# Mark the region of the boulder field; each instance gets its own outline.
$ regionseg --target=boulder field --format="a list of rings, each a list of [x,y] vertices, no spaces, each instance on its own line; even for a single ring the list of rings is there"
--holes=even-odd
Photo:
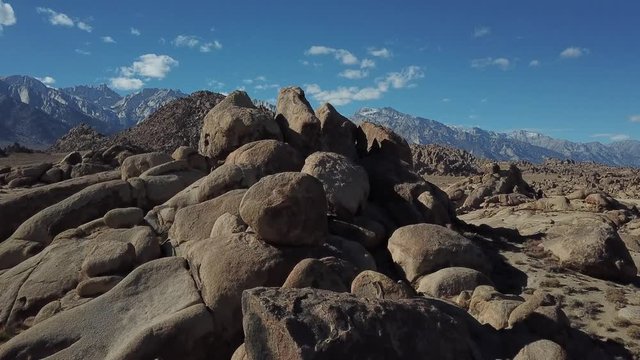
[[[514,248],[527,240],[526,227],[503,228],[510,216],[480,216],[473,212],[487,205],[516,206],[537,222],[545,208],[540,194],[527,184],[516,166],[503,170],[495,166],[444,191],[421,176],[409,144],[391,130],[372,123],[354,124],[328,103],[314,111],[300,88],[291,87],[280,90],[275,113],[256,108],[246,92],[234,91],[204,115],[197,149],[184,145],[168,153],[118,145],[87,153],[71,152],[61,162],[11,168],[1,174],[6,189],[25,188],[0,198],[0,360],[39,359],[392,359],[615,359],[633,355],[624,346],[593,338],[574,328],[563,307],[563,297],[527,283],[527,275],[512,267],[499,251]],[[615,223],[601,216],[594,214],[551,222],[540,220],[536,229],[549,235],[540,248],[556,257],[558,269],[625,285],[637,280],[637,267]],[[637,324],[637,306],[629,304],[619,311],[628,324]],[[604,196],[592,196],[586,203],[621,209],[621,205]],[[470,212],[463,221],[457,213]]]

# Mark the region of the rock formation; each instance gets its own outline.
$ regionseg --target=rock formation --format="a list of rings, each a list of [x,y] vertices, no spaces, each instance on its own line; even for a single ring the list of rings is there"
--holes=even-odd
[[[145,358],[180,359],[385,359],[610,358],[632,355],[625,347],[592,339],[572,326],[561,296],[573,296],[582,282],[611,280],[624,290],[638,278],[634,252],[640,249],[636,209],[603,192],[579,193],[570,198],[541,198],[515,165],[504,171],[496,164],[483,175],[474,175],[468,155],[451,161],[439,151],[426,160],[390,129],[365,122],[358,127],[327,103],[314,112],[300,88],[281,89],[275,115],[256,107],[245,92],[235,92],[218,102],[192,104],[193,98],[180,100],[193,123],[189,129],[168,130],[153,145],[142,139],[76,152],[67,147],[72,139],[99,139],[81,128],[57,145],[68,154],[61,160],[1,168],[0,219],[0,359],[122,359]],[[539,273],[583,277],[563,294],[551,293]],[[444,192],[427,179],[434,171],[421,171],[427,162],[439,174],[473,175]],[[607,296],[620,302],[619,316],[631,326],[638,323],[637,305],[610,289]],[[147,120],[164,118],[165,107]],[[462,205],[465,215],[456,215],[456,205]],[[530,265],[526,273],[515,266]]]

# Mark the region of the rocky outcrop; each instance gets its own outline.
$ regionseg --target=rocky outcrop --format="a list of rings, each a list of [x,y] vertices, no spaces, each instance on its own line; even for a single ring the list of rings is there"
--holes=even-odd
[[[119,179],[120,175],[120,171],[110,171],[73,179],[67,180],[57,183],[27,190],[16,195],[5,197],[0,200],[0,216],[3,224],[0,228],[0,240],[6,239],[11,233],[17,229],[19,225],[39,211],[45,208],[61,201],[79,191],[87,187],[99,183]]]
[[[403,161],[411,166],[412,164],[412,157],[411,150],[405,139],[395,133],[391,129],[369,122],[364,122],[359,125],[359,127],[363,133],[367,143],[367,153],[372,154],[380,154],[386,157],[402,160]]]
[[[563,265],[594,277],[622,281],[630,281],[637,276],[637,268],[624,243],[613,227],[596,219],[583,218],[577,220],[572,224],[566,224],[554,227],[553,232],[555,236],[554,240],[548,241],[545,246],[557,257]]]
[[[449,186],[446,190],[449,197],[456,205],[460,211],[467,211],[479,208],[494,203],[499,203],[503,205],[510,206],[518,205],[541,197],[541,192],[536,191],[522,178],[522,174],[519,168],[512,164],[508,170],[502,170],[498,164],[492,164],[485,166],[486,172],[481,176],[475,176]]]
[[[480,165],[481,161],[468,152],[460,149],[433,144],[424,145],[410,144],[411,149],[414,169],[418,174],[423,176],[430,175],[455,176],[470,176],[477,175],[481,173]]]
[[[243,292],[242,300],[243,322],[245,337],[244,347],[247,359],[294,359],[335,358],[348,354],[354,359],[387,358],[472,359],[478,349],[465,325],[465,320],[443,311],[440,304],[432,300],[420,299],[409,301],[393,301],[362,299],[352,295],[309,289],[257,288]],[[407,332],[407,324],[412,324],[412,332]],[[339,332],[335,334],[331,329],[335,329]]]
[[[64,311],[20,334],[0,347],[0,359],[63,358],[101,359],[108,358],[175,358],[204,359],[210,339],[213,335],[211,316],[204,306],[184,261],[178,258],[156,260],[138,268],[106,294],[78,307]]]
[[[200,153],[215,160],[223,160],[231,152],[244,144],[258,140],[269,139],[281,140],[282,136],[278,127],[274,120],[256,107],[246,93],[241,91],[237,91],[230,94],[207,114],[204,120],[198,148]]]

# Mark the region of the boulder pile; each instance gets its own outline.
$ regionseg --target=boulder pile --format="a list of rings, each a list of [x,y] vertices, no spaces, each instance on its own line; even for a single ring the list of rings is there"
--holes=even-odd
[[[477,158],[465,150],[434,144],[423,145],[411,144],[411,149],[415,171],[422,176],[432,175],[449,176],[472,176],[481,174],[481,165],[483,161]]]
[[[274,117],[256,107],[244,91],[233,92],[204,115],[198,146],[179,146],[170,154],[161,151],[141,153],[125,147],[66,156],[64,166],[50,164],[7,172],[3,179],[41,179],[52,169],[78,174],[70,179],[24,192],[9,200],[0,200],[0,218],[10,219],[0,232],[0,360],[45,358],[74,359],[339,359],[448,359],[531,358],[543,353],[558,359],[604,353],[599,342],[578,345],[558,299],[541,291],[511,294],[505,290],[490,242],[468,235],[448,195],[414,171],[412,151],[406,141],[389,129],[365,122],[358,127],[327,103],[314,111],[299,87],[281,89]],[[480,178],[481,182],[462,185],[457,201],[476,207],[497,193],[536,196],[514,167],[506,171],[496,169]],[[624,281],[634,276],[635,267],[617,262],[609,239],[602,246],[613,251],[598,264],[584,264],[587,271],[603,266],[611,274],[624,273]],[[89,165],[100,161],[106,167],[97,175]]]
[[[512,163],[507,170],[502,170],[499,164],[494,163],[485,166],[485,170],[484,174],[471,177],[450,185],[446,191],[451,201],[455,203],[458,210],[462,212],[477,209],[492,204],[498,204],[508,206],[515,206],[542,197],[542,192],[534,190],[523,178],[520,169]]]
[[[125,158],[141,151],[137,148],[128,146],[113,145],[105,148],[101,148],[94,151],[86,151],[82,152],[74,151],[68,153],[63,159],[56,163],[43,162],[41,163],[18,166],[0,168],[0,186],[4,185],[9,189],[13,188],[36,187],[82,177],[89,175],[113,170],[122,165]]]

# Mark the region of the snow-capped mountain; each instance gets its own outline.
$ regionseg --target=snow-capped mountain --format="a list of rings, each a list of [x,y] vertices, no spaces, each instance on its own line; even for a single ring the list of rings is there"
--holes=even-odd
[[[68,130],[66,125],[53,118],[48,114],[42,111],[13,98],[10,93],[8,84],[0,80],[0,146],[5,146],[17,142],[23,144],[28,144],[32,147],[37,148],[42,148],[54,141]]]
[[[84,123],[91,125],[100,131],[106,132],[115,130],[109,118],[101,119],[91,114],[99,114],[104,112],[101,107],[73,96],[61,90],[48,87],[38,80],[27,76],[10,76],[8,77],[0,78],[8,87],[8,94],[15,100],[42,111],[49,115],[53,118],[71,127]]]
[[[120,124],[125,128],[138,124],[162,106],[174,100],[188,96],[178,90],[164,89],[148,88],[128,95],[115,103],[110,108],[120,120]]]
[[[110,108],[123,98],[123,97],[114,91],[105,84],[94,86],[81,85],[62,89],[65,92],[69,94],[86,100],[104,108]]]
[[[130,127],[139,123],[162,106],[178,98],[186,97],[187,95],[177,90],[165,89],[147,89],[122,97],[106,85],[90,86],[83,85],[61,89],[47,86],[37,79],[29,76],[15,75],[0,78],[2,99],[2,107],[0,107],[0,142],[20,142],[28,146],[39,147],[52,144],[58,137],[74,127],[82,123],[89,125],[101,133],[110,134]]]
[[[579,143],[553,138],[542,134],[522,130],[509,133],[501,133],[475,128],[468,129],[459,127],[449,126],[433,120],[408,115],[391,108],[364,108],[355,113],[352,119],[357,123],[364,121],[370,121],[390,128],[411,142],[419,144],[439,144],[460,148],[468,151],[476,156],[497,160],[524,160],[538,163],[543,161],[547,158],[571,159],[579,161],[592,161],[611,165],[630,166],[640,166],[640,142],[631,140],[627,141],[617,142],[607,145],[597,142]]]

